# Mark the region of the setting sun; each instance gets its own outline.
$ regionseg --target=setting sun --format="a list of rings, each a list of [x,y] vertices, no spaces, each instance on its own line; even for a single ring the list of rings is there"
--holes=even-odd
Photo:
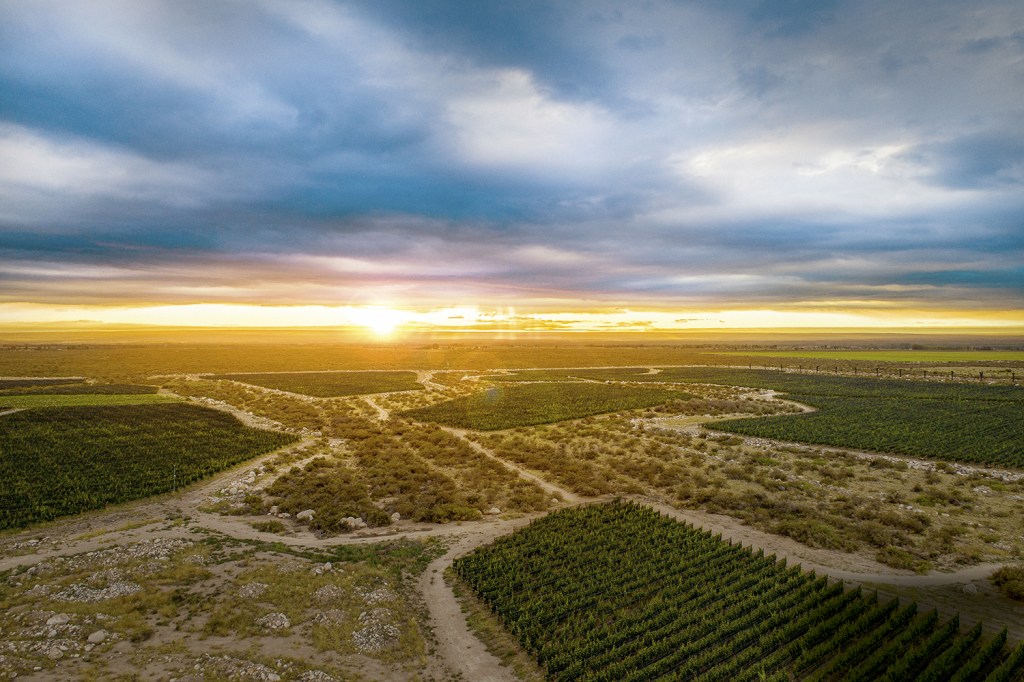
[[[390,336],[405,320],[405,316],[399,311],[387,308],[369,307],[352,312],[352,318],[356,325],[366,327],[379,336]]]

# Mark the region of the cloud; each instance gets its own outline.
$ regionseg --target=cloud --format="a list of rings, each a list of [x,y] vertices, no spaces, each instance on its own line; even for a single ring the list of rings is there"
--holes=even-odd
[[[1021,307],[1024,126],[1018,98],[1024,79],[1024,8],[1009,0],[907,6],[866,0],[709,3],[654,1],[638,6],[602,1],[499,3],[291,0],[185,2],[104,0],[86,3],[0,3],[0,260],[6,301],[223,301],[454,305],[490,302],[496,306],[707,306],[863,305],[869,299],[906,306]]]

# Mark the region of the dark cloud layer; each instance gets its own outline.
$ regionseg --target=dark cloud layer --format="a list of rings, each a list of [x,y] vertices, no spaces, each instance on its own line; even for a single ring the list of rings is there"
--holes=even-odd
[[[378,290],[399,304],[564,306],[628,304],[640,307],[863,306],[867,300],[926,307],[1020,309],[1024,293],[1024,6],[1014,1],[891,3],[880,1],[572,2],[504,2],[324,0],[0,2],[0,302],[359,302]]]

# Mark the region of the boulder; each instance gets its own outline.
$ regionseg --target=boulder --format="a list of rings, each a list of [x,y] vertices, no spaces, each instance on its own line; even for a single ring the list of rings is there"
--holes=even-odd
[[[99,644],[104,642],[108,638],[108,634],[106,630],[101,629],[92,633],[88,636],[87,641],[92,644]]]
[[[491,515],[499,515],[501,512],[500,508],[496,507],[491,507],[493,508],[488,509],[486,513],[486,514]]]
[[[401,517],[400,513],[399,512],[395,512],[390,515],[390,518],[392,522],[396,522],[400,521]]]
[[[315,511],[311,509],[306,509],[296,514],[296,520],[301,521],[312,521]]]
[[[47,657],[52,660],[58,660],[64,657],[64,652],[58,647],[55,646],[50,648],[47,652]]]
[[[46,626],[57,626],[66,624],[70,621],[70,617],[66,614],[56,614],[48,619],[46,622]]]

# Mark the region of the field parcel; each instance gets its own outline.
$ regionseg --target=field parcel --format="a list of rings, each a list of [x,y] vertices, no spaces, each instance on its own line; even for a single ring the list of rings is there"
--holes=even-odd
[[[1024,467],[1024,387],[973,383],[953,383],[710,367],[672,367],[653,375],[641,367],[631,370],[548,370],[507,375],[504,380],[536,381],[538,374],[550,380],[580,376],[594,380],[657,383],[702,383],[766,389],[785,393],[787,398],[819,409],[813,413],[716,422],[714,428],[746,435],[965,462]]]
[[[208,378],[230,380],[257,386],[323,398],[399,391],[418,390],[424,388],[416,380],[416,373],[409,371],[371,371],[347,372],[309,372],[228,374],[213,375]]]
[[[691,396],[678,390],[665,388],[632,387],[591,383],[538,383],[526,385],[508,385],[492,386],[479,393],[423,408],[405,411],[402,416],[451,426],[479,430],[496,430],[570,420],[597,414],[650,407],[674,400],[685,400]]]
[[[0,479],[5,483],[0,490],[0,529],[17,527],[168,491],[201,478],[253,456],[276,449],[294,440],[293,436],[245,427],[230,414],[182,403],[154,405],[88,406],[26,410],[0,417]]]
[[[1015,680],[1024,670],[1024,644],[1012,652],[1005,650],[1006,631],[992,639],[981,638],[981,625],[961,635],[957,618],[942,622],[935,611],[918,615],[915,603],[884,602],[775,560],[634,504],[615,503],[562,510],[454,562],[454,569],[498,615],[506,626],[555,680],[584,679],[598,681],[719,679],[735,681],[809,679],[878,680]]]

